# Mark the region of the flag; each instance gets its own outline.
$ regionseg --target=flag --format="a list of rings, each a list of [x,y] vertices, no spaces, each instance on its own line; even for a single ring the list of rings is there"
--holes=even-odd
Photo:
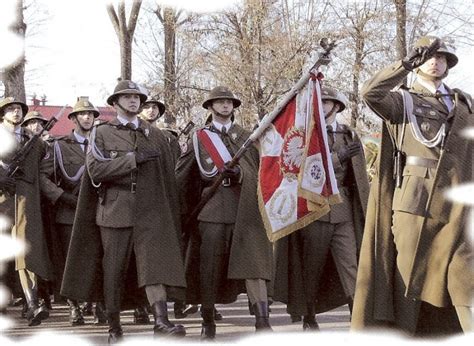
[[[259,139],[260,149],[260,165],[258,181],[258,190],[259,206],[268,237],[273,242],[311,223],[327,213],[330,209],[330,204],[339,203],[340,199],[329,149],[328,145],[326,127],[321,101],[319,80],[313,76],[309,81],[306,87],[302,88],[286,105],[270,124],[267,129]]]

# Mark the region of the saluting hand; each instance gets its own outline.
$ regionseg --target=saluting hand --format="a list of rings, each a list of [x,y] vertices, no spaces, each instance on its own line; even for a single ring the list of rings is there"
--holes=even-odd
[[[402,61],[403,66],[408,70],[411,71],[418,67],[422,65],[433,56],[440,47],[441,43],[440,39],[436,38],[429,46],[425,46],[417,47],[413,48],[408,54]]]

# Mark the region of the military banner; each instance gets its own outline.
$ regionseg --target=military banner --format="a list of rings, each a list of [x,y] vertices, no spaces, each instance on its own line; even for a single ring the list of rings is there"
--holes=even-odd
[[[320,87],[318,79],[313,77],[286,105],[259,139],[261,152],[258,190],[259,198],[259,206],[269,240],[275,241],[307,225],[327,213],[330,209],[329,204],[339,203],[339,195],[327,141],[326,128],[320,94]]]

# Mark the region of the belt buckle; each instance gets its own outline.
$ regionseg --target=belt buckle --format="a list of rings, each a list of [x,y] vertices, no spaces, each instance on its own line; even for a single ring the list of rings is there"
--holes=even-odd
[[[223,179],[222,182],[222,186],[225,187],[230,187],[231,185],[231,183],[230,178],[227,177]]]
[[[136,182],[132,182],[131,185],[131,193],[136,193],[136,187],[137,183]]]

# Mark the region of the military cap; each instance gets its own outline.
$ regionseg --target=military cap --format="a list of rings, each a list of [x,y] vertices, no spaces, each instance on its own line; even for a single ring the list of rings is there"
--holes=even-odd
[[[211,90],[206,100],[203,102],[202,107],[206,109],[208,109],[214,100],[223,99],[228,99],[232,100],[235,109],[241,105],[241,101],[234,96],[234,95],[227,87],[223,86],[217,86]]]
[[[321,99],[324,100],[331,100],[334,102],[338,103],[340,106],[338,112],[337,110],[338,113],[343,111],[346,107],[347,101],[346,97],[340,92],[334,89],[327,87],[323,87],[321,91]]]
[[[31,111],[27,113],[23,120],[21,124],[22,127],[26,126],[29,121],[34,120],[39,120],[43,122],[43,125],[49,121],[39,112],[37,111]]]
[[[163,115],[166,109],[166,108],[163,102],[160,101],[156,98],[149,96],[146,101],[142,104],[142,107],[148,104],[155,104],[158,106],[159,110],[159,114],[160,116]]]
[[[442,40],[440,40],[440,47],[437,51],[437,53],[441,53],[445,55],[446,56],[447,64],[448,68],[451,68],[455,66],[458,62],[458,57],[455,55],[454,50],[447,46],[445,42]],[[438,37],[432,36],[423,36],[417,40],[414,45],[414,48],[423,47],[427,47],[431,45],[431,43]]]
[[[100,114],[99,112],[89,100],[90,99],[86,96],[81,96],[77,98],[77,101],[73,108],[73,110],[67,115],[70,120],[72,116],[80,112],[91,112],[94,114],[94,118],[97,118]]]
[[[15,99],[14,97],[7,97],[0,101],[0,117],[3,117],[4,113],[4,108],[9,105],[13,104],[17,104],[20,105],[23,111],[23,117],[28,111],[28,106],[24,103]]]
[[[115,101],[118,96],[128,94],[135,94],[139,96],[140,98],[141,104],[142,104],[146,101],[147,97],[147,95],[143,93],[138,85],[132,81],[128,80],[119,81],[114,90],[114,93],[107,98],[107,103],[112,106],[113,106],[113,102]]]

